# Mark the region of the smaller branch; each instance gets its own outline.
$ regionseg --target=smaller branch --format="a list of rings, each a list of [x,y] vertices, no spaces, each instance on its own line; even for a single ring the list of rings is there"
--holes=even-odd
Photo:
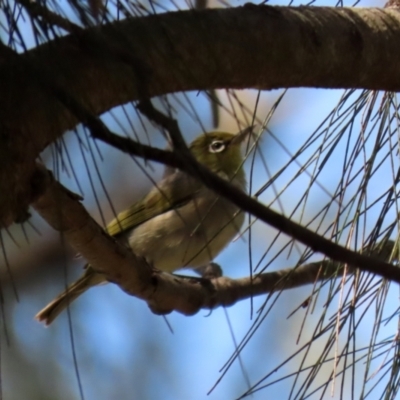
[[[112,132],[105,127],[96,127],[91,125],[89,129],[93,138],[100,140],[105,143],[120,150],[125,153],[160,163],[173,168],[182,168],[182,164],[174,152],[167,150],[162,150],[154,147],[139,143],[127,138],[122,137]]]
[[[178,124],[176,120],[171,117],[167,116],[155,108],[151,102],[151,100],[146,100],[140,101],[136,108],[150,120],[154,122],[163,128],[169,133],[172,144],[175,152],[190,158],[191,156],[190,152],[184,140]]]

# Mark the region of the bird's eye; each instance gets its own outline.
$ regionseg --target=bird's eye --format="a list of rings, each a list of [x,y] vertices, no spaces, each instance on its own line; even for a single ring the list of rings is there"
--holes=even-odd
[[[210,144],[209,149],[209,151],[212,153],[218,153],[224,151],[226,147],[226,145],[224,142],[224,141],[219,140],[215,140]]]

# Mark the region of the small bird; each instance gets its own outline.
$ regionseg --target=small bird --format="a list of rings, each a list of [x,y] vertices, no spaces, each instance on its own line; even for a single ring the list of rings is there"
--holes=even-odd
[[[199,181],[179,170],[170,170],[164,177],[149,193],[126,210],[118,214],[116,218],[110,222],[106,228],[108,234],[128,244],[135,255],[144,257],[151,265],[160,270],[170,272],[183,268],[201,268],[209,264],[238,233],[244,221],[244,215],[239,208],[228,200],[218,195],[206,187]],[[246,191],[246,181],[240,144],[252,133],[252,126],[237,134],[222,132],[211,132],[202,134],[192,142],[189,148],[194,157],[213,172],[242,190]],[[36,319],[48,325],[75,299],[91,287],[107,282],[104,275],[97,272],[87,263],[83,276],[71,285],[36,315]]]

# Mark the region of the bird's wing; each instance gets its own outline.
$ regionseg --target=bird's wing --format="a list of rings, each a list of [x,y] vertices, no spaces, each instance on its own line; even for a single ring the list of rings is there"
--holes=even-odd
[[[148,220],[171,209],[176,209],[186,204],[196,195],[201,188],[201,184],[194,179],[188,176],[180,171],[176,171],[163,179],[143,198],[124,211],[118,214],[116,218],[109,223],[106,228],[107,233],[116,237],[129,231]]]

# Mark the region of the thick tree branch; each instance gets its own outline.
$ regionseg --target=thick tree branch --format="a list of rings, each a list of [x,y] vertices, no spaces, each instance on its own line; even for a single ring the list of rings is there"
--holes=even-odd
[[[302,7],[296,8],[249,5],[238,9],[175,12],[142,18],[134,18],[99,28],[88,29],[41,46],[18,57],[11,57],[0,64],[0,192],[9,194],[0,198],[0,221],[4,226],[12,222],[26,207],[32,196],[27,188],[35,167],[34,162],[39,153],[50,143],[81,121],[60,102],[36,78],[29,65],[42,70],[44,75],[51,76],[88,110],[97,115],[117,105],[142,98],[180,91],[219,88],[250,88],[267,89],[304,86],[337,88],[342,87],[399,90],[400,53],[395,51],[400,41],[400,16],[396,10]]]
[[[118,284],[125,292],[148,302],[153,311],[159,313],[167,313],[175,310],[186,315],[191,315],[202,309],[210,309],[220,306],[227,306],[249,297],[297,287],[342,275],[343,271],[341,265],[327,260],[269,273],[261,274],[251,278],[233,279],[222,277],[209,280],[200,280],[176,276],[153,270],[144,260],[137,257],[127,248],[108,236],[90,216],[80,202],[78,198],[53,179],[52,175],[42,167],[37,167],[34,184],[37,191],[37,198],[33,205],[40,215],[55,229],[61,232],[69,243],[98,271],[105,274],[111,282]],[[371,252],[376,256],[387,261],[393,248],[393,242],[388,242],[383,249],[376,249]],[[400,282],[400,270],[393,266],[398,275],[397,281]]]

